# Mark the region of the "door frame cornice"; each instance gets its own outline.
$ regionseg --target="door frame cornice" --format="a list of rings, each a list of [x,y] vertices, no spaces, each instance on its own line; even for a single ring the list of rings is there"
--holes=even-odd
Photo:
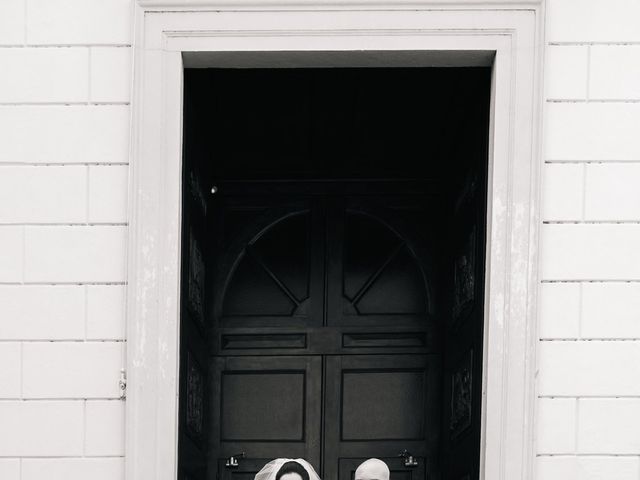
[[[523,480],[533,478],[536,350],[536,298],[538,270],[539,205],[544,1],[368,0],[136,0],[135,8],[134,63],[131,135],[127,310],[126,479],[131,480],[175,480],[177,467],[182,130],[182,84],[184,61],[207,65],[230,65],[238,52],[252,52],[243,62],[256,62],[277,54],[292,65],[331,62],[332,55],[376,65],[392,61],[418,65],[493,65],[488,191],[482,425],[480,469],[482,480]]]

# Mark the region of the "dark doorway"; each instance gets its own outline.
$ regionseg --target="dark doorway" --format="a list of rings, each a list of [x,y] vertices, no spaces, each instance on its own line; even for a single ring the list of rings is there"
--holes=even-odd
[[[477,479],[479,469],[486,191],[490,72],[488,68],[342,68],[338,69],[198,69],[185,71],[183,238],[179,444],[179,478],[249,480],[273,457],[306,457],[326,480],[351,480],[360,461],[373,456],[388,462],[394,480]]]

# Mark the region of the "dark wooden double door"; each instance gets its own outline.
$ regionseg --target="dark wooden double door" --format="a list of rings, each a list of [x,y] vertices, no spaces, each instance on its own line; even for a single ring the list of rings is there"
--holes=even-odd
[[[307,458],[325,479],[351,480],[358,463],[369,457],[380,457],[389,463],[393,480],[422,480],[436,478],[440,419],[440,355],[437,323],[437,245],[431,232],[438,226],[433,203],[423,195],[392,194],[352,195],[298,186],[294,191],[236,195],[223,186],[214,202],[208,237],[213,244],[210,310],[213,323],[208,349],[208,478],[250,480],[268,460],[278,457]],[[415,457],[413,464],[398,456],[404,449]],[[229,465],[229,457],[242,453],[237,466]]]

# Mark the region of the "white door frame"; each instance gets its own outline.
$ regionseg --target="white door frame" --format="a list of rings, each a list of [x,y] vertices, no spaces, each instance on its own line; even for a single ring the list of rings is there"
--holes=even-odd
[[[543,0],[519,2],[500,0],[138,0],[135,7],[134,84],[131,153],[127,329],[126,479],[131,480],[167,480],[176,478],[178,397],[182,130],[182,82],[184,65],[300,65],[493,65],[490,135],[481,454],[481,479],[488,480],[532,479],[535,393],[536,296],[540,175],[539,132],[542,89]]]

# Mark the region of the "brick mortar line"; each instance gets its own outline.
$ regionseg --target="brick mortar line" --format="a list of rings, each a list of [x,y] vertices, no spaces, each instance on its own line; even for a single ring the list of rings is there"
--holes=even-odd
[[[79,167],[88,166],[90,167],[95,166],[129,166],[129,162],[93,162],[95,163],[87,162],[69,162],[51,163],[29,162],[0,162],[0,168],[7,167],[52,167],[75,166]]]
[[[115,48],[132,48],[132,44],[128,43],[72,43],[64,44],[66,43],[54,44],[30,44],[25,42],[24,44],[0,44],[0,50],[5,49],[14,49],[18,50],[35,49],[58,49],[81,48],[86,48],[97,47],[104,48],[108,47]]]
[[[538,341],[541,342],[550,342],[579,343],[610,342],[640,342],[640,337],[583,337],[548,338],[539,338]]]
[[[108,281],[102,282],[80,281],[74,282],[72,281],[62,282],[12,282],[0,281],[0,287],[3,286],[76,286],[93,285],[97,286],[118,285],[127,285],[126,281]]]
[[[618,454],[608,453],[536,453],[536,458],[553,457],[571,457],[594,458],[617,458],[621,457],[636,458],[640,458],[640,453],[622,453]]]
[[[614,283],[628,283],[633,284],[640,283],[640,279],[543,279],[538,282],[543,284],[560,283],[601,283],[605,284]]]
[[[104,344],[108,343],[121,344],[126,344],[126,339],[96,338],[79,339],[79,338],[44,339],[44,338],[31,339],[27,338],[5,338],[0,338],[0,344],[15,343],[19,343],[23,344],[28,343],[48,343],[52,344],[61,343],[88,344]]]
[[[57,102],[46,102],[42,101],[40,102],[0,102],[0,107],[9,107],[32,106],[130,106],[130,101],[114,102],[81,101]]]
[[[14,397],[10,397],[0,398],[0,404],[10,402],[18,402],[22,403],[31,402],[35,403],[38,402],[63,402],[67,403],[72,402],[76,403],[81,402],[95,402],[102,401],[117,402],[122,401],[122,402],[126,401],[118,396],[113,397],[22,397],[18,398]]]
[[[556,99],[550,98],[545,100],[546,103],[557,104],[622,104],[626,103],[631,104],[635,104],[640,103],[640,98],[626,98],[628,99],[613,98],[607,99],[603,98],[591,99],[593,98],[583,99]]]
[[[605,159],[595,160],[562,160],[548,159],[543,161],[546,164],[605,164],[636,164],[640,163],[640,159],[627,160],[613,159],[609,160]]]
[[[640,41],[548,41],[545,46],[640,46]]]
[[[640,225],[640,219],[636,219],[632,220],[543,220],[542,223],[544,225]]]
[[[618,399],[640,399],[640,395],[538,395],[537,399],[566,399],[587,400],[602,399],[606,400],[611,399],[613,400]]]
[[[7,226],[40,227],[49,227],[53,226],[62,227],[80,227],[84,226],[95,227],[127,227],[129,222],[15,222],[17,223],[10,222],[4,223],[0,221],[0,227]]]

